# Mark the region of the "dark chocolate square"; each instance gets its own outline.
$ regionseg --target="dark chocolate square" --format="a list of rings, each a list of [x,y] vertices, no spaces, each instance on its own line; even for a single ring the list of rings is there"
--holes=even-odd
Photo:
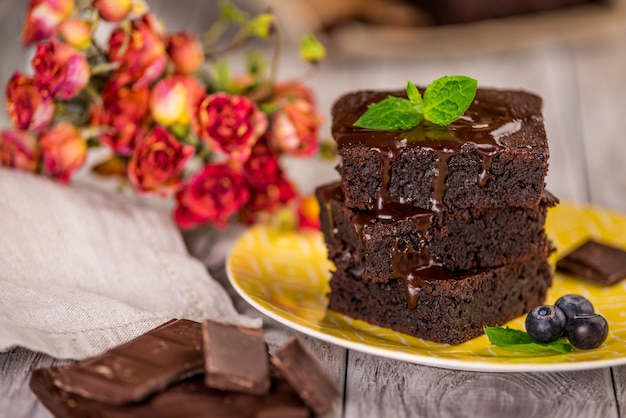
[[[237,391],[255,394],[262,394],[267,393],[270,387],[269,362],[269,356],[262,329],[254,329],[205,319],[203,323],[203,337],[205,357],[205,382],[207,386],[216,389]]]
[[[588,240],[571,252],[557,262],[557,270],[566,273],[582,277],[592,282],[604,285],[612,285],[626,278],[626,250],[592,240]]]

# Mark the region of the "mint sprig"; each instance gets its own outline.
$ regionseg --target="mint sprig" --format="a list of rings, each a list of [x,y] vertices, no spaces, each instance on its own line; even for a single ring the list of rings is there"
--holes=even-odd
[[[519,351],[539,353],[545,353],[553,351],[563,354],[571,352],[573,348],[570,344],[563,340],[558,340],[548,343],[543,343],[535,341],[528,333],[508,327],[504,328],[499,326],[491,327],[485,326],[484,331],[488,338],[493,345],[514,351]]]
[[[415,85],[409,81],[406,90],[408,99],[391,96],[371,105],[367,109],[353,125],[357,127],[375,130],[407,130],[417,126],[423,119],[438,125],[447,125],[458,119],[468,108],[474,99],[477,88],[477,80],[464,76],[445,76],[436,80],[426,88],[423,98]]]

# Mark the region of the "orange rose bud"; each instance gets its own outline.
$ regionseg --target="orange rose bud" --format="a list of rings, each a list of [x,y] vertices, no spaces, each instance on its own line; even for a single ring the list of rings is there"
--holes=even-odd
[[[315,196],[309,195],[301,197],[298,201],[297,208],[298,220],[300,228],[314,229],[316,230],[320,228],[320,221],[319,217],[320,211],[320,206]]]
[[[204,59],[203,46],[199,39],[192,35],[185,32],[178,32],[170,35],[168,41],[167,51],[174,66],[177,73],[187,75],[194,73],[200,66]]]
[[[148,13],[150,9],[147,3],[143,0],[130,0],[131,8],[130,12],[128,16],[129,19],[138,19]]]
[[[285,105],[273,114],[271,134],[272,142],[280,149],[288,155],[299,156],[309,156],[316,152],[318,148],[318,131],[322,121],[322,117],[311,103],[303,99],[298,98]]]
[[[92,28],[88,21],[81,19],[71,18],[60,22],[57,27],[57,31],[64,41],[78,49],[85,50],[91,46],[91,42]]]
[[[92,4],[99,14],[102,19],[111,22],[118,22],[126,18],[129,14],[131,12],[132,4],[131,0],[94,0]]]
[[[57,25],[64,19],[70,16],[75,7],[74,0],[31,0],[27,10],[23,33],[22,34],[23,44],[27,46],[39,41],[52,38],[55,34]]]
[[[60,122],[42,134],[39,139],[43,157],[43,165],[46,171],[62,183],[67,183],[75,172],[84,164],[87,153],[87,145],[76,128],[72,124],[65,122]]]
[[[0,163],[5,166],[12,167],[32,172],[36,172],[38,165],[40,156],[40,152],[37,145],[37,140],[34,136],[27,132],[14,130],[0,132]]]
[[[150,98],[150,108],[152,115],[156,122],[166,126],[170,126],[176,124],[185,126],[190,124],[193,115],[198,103],[202,98],[205,91],[195,78],[188,76],[173,76],[159,81],[152,90]]]

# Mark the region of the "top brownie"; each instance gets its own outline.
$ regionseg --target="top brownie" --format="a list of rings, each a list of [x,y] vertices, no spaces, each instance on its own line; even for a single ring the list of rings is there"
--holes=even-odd
[[[391,95],[407,97],[403,91],[361,91],[345,94],[332,107],[332,134],[337,144],[342,163],[339,167],[346,206],[356,209],[372,209],[384,207],[385,202],[395,202],[435,211],[454,210],[464,208],[533,207],[539,205],[548,168],[549,150],[541,111],[542,101],[539,96],[527,92],[487,89],[478,89],[475,99],[466,112],[456,121],[445,127],[424,122],[409,130],[379,131],[354,127],[353,123],[366,111],[368,106]]]

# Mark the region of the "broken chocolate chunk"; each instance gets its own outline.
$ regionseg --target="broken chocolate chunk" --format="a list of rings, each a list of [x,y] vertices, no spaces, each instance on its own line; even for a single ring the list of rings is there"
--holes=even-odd
[[[131,418],[172,418],[185,417],[228,418],[246,418],[251,417],[264,418],[306,418],[310,415],[307,407],[284,379],[273,377],[271,391],[264,395],[256,395],[222,391],[205,387],[204,376],[198,375],[173,385],[140,403],[125,405],[112,405],[100,402],[61,390],[54,383],[53,371],[55,367],[33,370],[30,382],[30,388],[49,411],[56,417],[72,418],[79,417],[102,418],[106,417]]]
[[[63,390],[87,398],[114,405],[121,405],[140,401],[173,383],[203,372],[202,334],[200,323],[188,320],[172,320],[134,339],[99,356],[81,361],[71,365],[53,368],[50,372],[54,385]]]
[[[256,394],[267,393],[270,387],[269,368],[269,355],[262,330],[243,327],[205,319],[203,323],[203,335],[205,359],[205,382],[208,387],[224,390],[230,390]]]
[[[588,240],[571,252],[557,262],[557,270],[566,273],[579,276],[597,284],[607,285],[613,285],[626,277],[626,250],[605,244],[592,240]]]
[[[334,402],[340,394],[339,389],[333,380],[322,367],[318,360],[306,349],[298,339],[293,338],[280,347],[271,358],[272,363],[300,396],[305,403],[319,415],[325,414],[331,410]]]

